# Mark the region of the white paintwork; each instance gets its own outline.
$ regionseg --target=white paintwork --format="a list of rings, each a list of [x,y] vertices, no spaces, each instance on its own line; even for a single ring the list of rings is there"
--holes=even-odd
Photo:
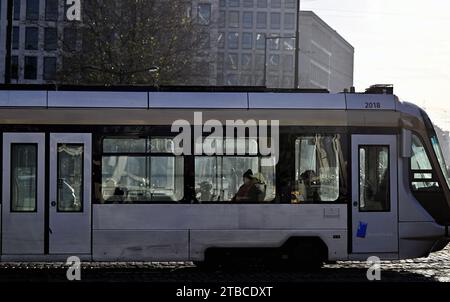
[[[44,224],[45,174],[45,134],[41,133],[3,133],[3,164],[2,191],[3,195],[2,204],[2,254],[44,254]],[[10,189],[11,181],[10,177],[11,173],[11,143],[32,143],[38,145],[37,164],[37,212],[11,212],[11,195]]]
[[[47,91],[18,91],[0,90],[0,107],[47,107]]]
[[[260,93],[249,93],[249,109],[270,109],[274,108],[279,109],[318,109],[339,110],[337,109],[346,110],[345,94],[307,93],[269,93],[264,92]]]
[[[340,110],[385,110],[402,112],[420,117],[420,109],[415,105],[399,101],[397,97],[393,95],[369,94],[348,94],[269,92],[148,92],[86,91],[35,91],[5,90],[0,92],[0,107],[37,107],[60,108],[119,108],[142,109],[184,109],[281,109],[317,109]],[[366,108],[366,103],[371,104],[379,103],[381,108],[373,107]]]
[[[332,259],[347,259],[347,204],[333,205],[306,204],[298,205],[285,204],[251,205],[224,204],[194,205],[177,204],[171,205],[114,205],[93,205],[93,255],[95,260],[117,261],[121,260],[136,261],[141,260],[152,261],[160,259],[169,260],[201,260],[203,256],[202,251],[209,247],[221,246],[248,247],[278,247],[291,236],[318,236],[329,244],[329,254]],[[334,234],[340,238],[333,238]]]
[[[374,94],[346,94],[346,104],[347,110],[396,110],[396,98],[394,95]],[[378,103],[380,107],[375,106]]]
[[[197,229],[296,229],[347,229],[347,205],[343,204],[333,205],[307,204],[259,204],[252,205],[222,204],[188,205],[184,204],[162,205],[155,204],[123,205],[118,204],[104,205],[93,204],[93,230],[174,230]],[[339,209],[339,215],[327,217],[324,210],[330,208]]]
[[[93,259],[96,261],[185,261],[189,260],[189,230],[97,230],[93,232]]]
[[[397,172],[397,162],[399,157],[397,150],[397,137],[394,135],[352,135],[351,142],[352,182],[352,249],[353,253],[398,253],[398,231]],[[359,145],[389,145],[389,151],[390,187],[390,202],[391,208],[389,212],[360,212],[359,207]],[[368,224],[366,238],[360,238],[356,236],[358,227],[360,221]]]
[[[243,93],[235,92],[237,93],[209,92],[149,92],[149,108],[221,108],[244,109],[248,109],[247,93]]]
[[[148,96],[146,92],[109,92],[89,91],[85,92],[81,91],[48,91],[48,107],[53,107],[92,108],[135,108],[148,109]]]
[[[91,253],[91,179],[92,151],[91,134],[55,133],[50,133],[50,140],[49,195],[50,199],[49,202],[50,206],[49,211],[50,218],[49,223],[50,230],[49,239],[49,250],[50,254],[72,254],[74,255]],[[60,143],[77,144],[83,144],[84,148],[83,185],[83,212],[77,213],[66,213],[57,211],[57,207],[50,204],[57,201],[57,145]]]

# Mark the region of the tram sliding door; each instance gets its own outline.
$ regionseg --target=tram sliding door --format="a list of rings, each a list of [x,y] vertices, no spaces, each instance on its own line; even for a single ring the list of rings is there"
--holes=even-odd
[[[45,209],[44,205],[45,195],[45,134],[41,133],[4,133],[3,138],[3,159],[2,192],[3,196],[2,209],[2,254],[7,255],[21,254],[34,255],[39,255],[44,253],[44,238],[45,222],[44,217]]]
[[[398,222],[397,181],[397,140],[395,135],[352,135],[352,239],[352,253],[398,253]]]
[[[91,254],[91,149],[91,134],[55,133],[50,133],[50,140],[49,194],[50,201],[49,218],[49,254],[68,254],[72,255]]]

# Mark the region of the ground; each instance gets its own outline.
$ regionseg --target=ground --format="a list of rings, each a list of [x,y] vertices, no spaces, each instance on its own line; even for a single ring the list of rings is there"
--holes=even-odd
[[[263,283],[272,282],[350,282],[367,281],[366,275],[369,265],[364,262],[340,262],[325,265],[319,272],[294,272],[276,271],[264,269],[212,271],[200,270],[191,263],[83,263],[81,270],[81,281],[87,281],[102,282],[106,281],[121,282],[137,281],[152,282],[234,282],[259,282]],[[395,281],[420,282],[450,282],[450,244],[444,250],[432,254],[427,258],[421,258],[412,260],[390,261],[381,261],[381,280],[387,282]],[[66,281],[66,275],[67,267],[61,263],[5,263],[0,265],[0,282],[11,281]]]

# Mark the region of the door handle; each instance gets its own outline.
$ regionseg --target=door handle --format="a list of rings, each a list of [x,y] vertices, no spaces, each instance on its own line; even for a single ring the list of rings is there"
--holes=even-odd
[[[56,202],[54,201],[52,201],[51,204],[52,207],[55,207],[56,206]]]
[[[356,201],[354,201],[353,204],[354,207],[357,207],[358,206],[358,202]]]

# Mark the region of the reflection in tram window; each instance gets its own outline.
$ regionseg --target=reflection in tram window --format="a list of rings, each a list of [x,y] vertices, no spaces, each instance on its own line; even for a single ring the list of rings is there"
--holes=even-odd
[[[102,195],[104,203],[136,203],[159,202],[172,202],[181,200],[183,197],[183,172],[184,168],[183,157],[173,155],[173,143],[172,139],[166,138],[153,138],[149,139],[104,139],[102,162]]]
[[[274,162],[268,166],[263,166],[262,156],[258,156],[258,142],[256,138],[235,138],[215,139],[205,138],[203,145],[203,152],[207,154],[215,154],[215,156],[208,157],[204,156],[197,156],[195,159],[195,180],[196,200],[201,203],[206,202],[227,202],[232,201],[239,189],[244,183],[243,175],[246,171],[251,170],[253,175],[251,181],[254,186],[259,186],[263,188],[264,194],[260,196],[259,200],[249,200],[245,203],[267,202],[272,201],[275,197],[275,166]]]
[[[359,178],[360,182],[359,187],[359,207],[360,211],[390,211],[390,184],[389,161],[389,146],[360,146],[359,151]]]
[[[297,203],[336,202],[339,197],[339,168],[340,162],[339,158],[342,154],[340,139],[339,135],[316,135],[312,136],[305,136],[298,138],[295,142],[295,186],[292,195],[292,202]]]
[[[11,212],[33,212],[37,210],[36,206],[37,190],[37,144],[11,144]]]
[[[439,185],[436,181],[434,177],[434,173],[428,156],[424,146],[418,136],[414,135],[412,137],[412,155],[411,159],[412,181],[412,189],[415,191],[432,191],[439,190]]]
[[[61,212],[81,212],[83,205],[83,145],[77,144],[58,144],[58,173],[57,202],[57,209]]]
[[[252,172],[251,180],[255,186],[261,187],[264,194],[262,195],[261,200],[249,200],[244,203],[270,202],[274,200],[276,192],[275,167],[274,160],[271,166],[263,166],[262,157],[252,156],[245,157],[243,156],[215,156],[213,157],[195,157],[195,177],[196,199],[200,202],[226,202],[231,201],[240,188],[244,183],[243,175],[250,169]]]

